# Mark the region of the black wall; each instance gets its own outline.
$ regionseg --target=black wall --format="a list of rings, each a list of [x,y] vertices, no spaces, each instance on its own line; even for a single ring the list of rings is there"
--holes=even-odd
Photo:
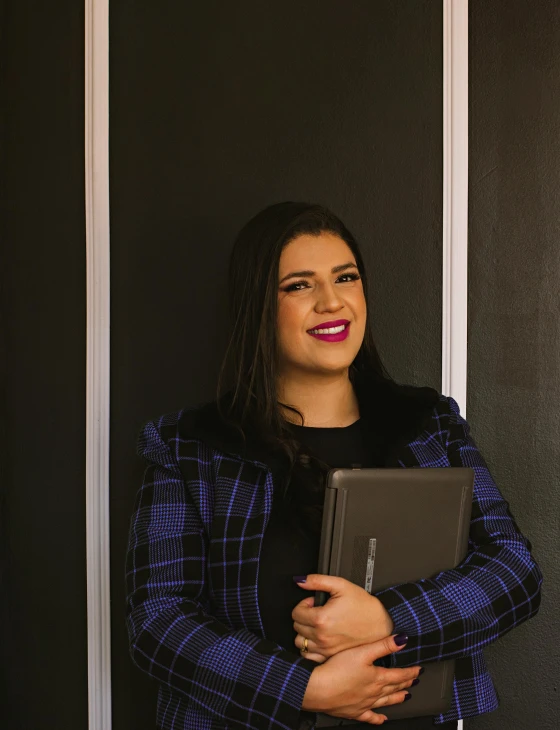
[[[0,13],[1,173],[0,239],[2,244],[1,276],[2,410],[0,438],[2,567],[0,660],[1,676],[0,726],[7,730],[75,730],[87,728],[86,584],[85,564],[85,313],[84,154],[84,57],[83,4],[71,0],[43,3],[19,0],[3,2]]]
[[[545,577],[541,614],[488,649],[487,657],[503,703],[497,712],[466,723],[468,730],[555,728],[559,726],[560,633],[557,614],[560,603],[558,557],[560,506],[560,235],[558,211],[560,195],[560,4],[555,0],[531,2],[498,0],[470,4],[470,157],[469,354],[468,415],[488,462],[520,525],[532,541]]]
[[[135,435],[143,422],[164,412],[212,398],[227,325],[227,304],[222,295],[228,254],[238,227],[265,205],[287,199],[306,199],[330,205],[359,237],[370,266],[374,291],[372,313],[374,329],[388,365],[398,378],[439,386],[441,350],[442,3],[353,0],[261,2],[152,3],[146,0],[111,4],[111,101],[112,388],[111,461],[114,728],[120,730],[153,728],[156,689],[130,664],[124,628],[123,562],[133,497],[140,484],[142,466],[134,457]]]

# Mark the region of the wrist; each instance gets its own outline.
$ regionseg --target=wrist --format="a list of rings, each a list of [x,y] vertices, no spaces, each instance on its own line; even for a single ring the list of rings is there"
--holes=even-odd
[[[395,628],[393,620],[391,616],[385,608],[386,607],[383,607],[383,611],[385,620],[385,626],[387,630],[388,631],[387,636],[391,635],[395,633]]]
[[[375,600],[375,610],[371,619],[371,631],[370,640],[372,643],[391,635],[394,633],[394,623],[391,616],[383,604],[374,596],[371,597]]]
[[[318,665],[311,673],[309,681],[304,695],[301,709],[310,712],[319,712],[323,711],[323,704],[321,699],[323,695],[322,686],[323,684],[321,671],[322,667]]]

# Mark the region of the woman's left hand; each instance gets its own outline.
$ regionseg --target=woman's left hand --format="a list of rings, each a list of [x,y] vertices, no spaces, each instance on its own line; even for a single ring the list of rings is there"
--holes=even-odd
[[[309,596],[302,600],[293,610],[294,628],[298,635],[295,640],[296,647],[301,650],[304,646],[304,638],[307,639],[307,651],[301,653],[308,659],[320,663],[341,651],[382,639],[393,633],[394,626],[390,616],[380,601],[362,588],[343,578],[318,574],[308,574],[306,582],[297,584],[303,589],[313,591],[319,590],[328,592],[331,596],[324,606],[314,607],[314,596]]]

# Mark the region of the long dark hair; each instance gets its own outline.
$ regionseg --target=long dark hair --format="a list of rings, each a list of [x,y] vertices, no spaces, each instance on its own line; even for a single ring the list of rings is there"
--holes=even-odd
[[[300,235],[318,235],[328,231],[344,240],[354,255],[362,281],[366,303],[368,294],[367,276],[362,256],[355,238],[337,216],[322,205],[288,201],[269,206],[253,217],[237,235],[230,258],[229,273],[229,304],[231,308],[231,334],[220,374],[218,386],[218,402],[223,417],[246,438],[256,436],[287,458],[289,475],[284,486],[284,497],[289,496],[288,483],[294,482],[294,466],[298,463],[309,465],[309,460],[296,442],[284,417],[277,393],[278,359],[277,330],[277,300],[279,260],[284,247]],[[370,328],[367,324],[364,339],[349,372],[352,383],[362,374],[381,380],[392,380],[383,365],[376,348]],[[227,382],[229,389],[226,399],[224,389]]]

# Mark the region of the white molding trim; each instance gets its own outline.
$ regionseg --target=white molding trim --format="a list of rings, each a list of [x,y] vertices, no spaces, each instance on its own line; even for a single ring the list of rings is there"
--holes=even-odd
[[[459,404],[462,414],[466,415],[467,363],[468,248],[468,0],[443,0],[443,44],[444,48],[443,71],[443,237],[442,392],[453,397]]]
[[[442,336],[442,392],[453,397],[459,404],[462,414],[466,417],[467,373],[467,318],[468,296],[468,0],[443,0],[443,241]],[[463,720],[458,721],[458,730],[463,730]]]
[[[87,605],[88,663],[88,730],[111,730],[111,690],[109,504],[109,355],[110,341],[109,176],[109,131],[108,104],[109,82],[109,0],[85,0],[85,199],[87,270],[86,473]]]

